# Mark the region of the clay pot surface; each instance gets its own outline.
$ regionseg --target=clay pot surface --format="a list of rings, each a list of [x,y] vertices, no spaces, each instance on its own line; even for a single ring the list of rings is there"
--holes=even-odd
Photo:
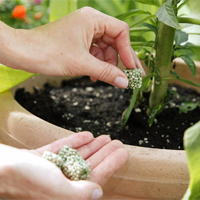
[[[179,150],[171,150],[155,149],[126,145],[124,146],[129,152],[129,158],[125,165],[115,174],[112,176],[104,187],[104,196],[102,199],[116,200],[121,199],[125,200],[134,199],[176,199],[178,200],[182,198],[188,186],[189,178],[186,155],[185,151]],[[41,88],[44,83],[48,82],[54,85],[59,85],[62,80],[67,78],[65,77],[50,77],[42,75],[39,75],[32,78],[12,89],[12,91],[8,91],[0,94],[0,139],[2,143],[20,148],[36,148],[52,142],[56,140],[67,136],[74,133],[72,132],[49,123],[31,114],[17,103],[13,96],[16,89],[20,87],[24,87],[31,92],[33,86]],[[176,62],[176,72],[183,78],[191,80],[197,83],[200,82],[200,63],[197,61],[197,73],[194,78],[188,68],[182,61],[178,60]],[[173,80],[171,82],[188,87],[194,88],[179,81]],[[200,92],[200,88],[195,88],[196,90]]]

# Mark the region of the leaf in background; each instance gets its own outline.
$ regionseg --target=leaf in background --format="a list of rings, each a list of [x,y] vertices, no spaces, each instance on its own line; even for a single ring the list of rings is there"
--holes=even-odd
[[[115,16],[115,18],[117,18],[121,20],[125,19],[126,18],[141,14],[146,14],[150,15],[151,13],[147,11],[137,9],[133,9],[131,10],[130,10],[122,14]]]
[[[145,4],[153,5],[159,7],[160,7],[160,3],[159,0],[135,0],[133,1]]]
[[[158,10],[156,14],[156,15],[160,21],[161,21],[165,24],[176,29],[181,29],[181,28],[178,21],[176,16],[174,12],[174,10],[172,6],[172,0],[167,0]]]
[[[195,83],[189,80],[183,79],[175,72],[174,71],[170,71],[171,74],[175,76],[174,77],[170,79],[176,79],[191,85],[195,86],[200,87],[200,84]]]
[[[179,106],[179,113],[181,114],[182,113],[186,113],[195,109],[199,106],[199,102],[186,102],[188,101],[184,102]]]
[[[189,0],[187,0],[183,1],[178,7],[178,10],[182,8],[188,1],[189,3]]]
[[[131,101],[129,106],[125,112],[123,116],[122,122],[121,129],[125,126],[128,120],[133,108],[134,108],[135,103],[137,99],[138,94],[140,90],[141,89],[136,89],[134,90],[133,91],[133,95],[132,93]]]
[[[140,25],[146,26],[144,27],[150,28],[148,29],[152,31],[157,35],[158,30],[157,27],[151,24],[147,23],[143,23]]]
[[[132,27],[136,26],[148,20],[156,17],[156,15],[151,15],[149,16],[148,16],[144,18],[143,19],[136,22],[129,26]]]
[[[58,19],[76,10],[77,8],[77,0],[50,0],[50,21],[53,21]]]
[[[190,57],[186,55],[183,55],[179,57],[187,64],[187,65],[190,69],[190,72],[191,70],[193,77],[196,73],[196,66],[194,62]]]
[[[190,174],[190,178],[189,191],[186,192],[186,196],[182,199],[187,200],[185,199],[194,200],[200,199],[200,166],[200,142],[200,121],[194,125],[186,130],[184,136],[184,147],[186,151],[188,163],[189,170]]]
[[[188,34],[180,30],[176,30],[175,35],[175,45],[179,46],[181,44],[188,41]]]
[[[26,72],[22,70],[13,69],[5,66],[4,65],[0,65],[0,93],[10,89],[15,86],[25,81],[35,75],[37,74],[35,74]]]
[[[142,81],[142,88],[141,86],[140,91],[143,91],[148,88],[149,84],[150,84],[152,75],[150,74],[149,74],[143,78]]]
[[[151,127],[157,114],[164,106],[164,104],[162,104],[157,106],[151,111],[151,112],[149,116],[148,122],[149,126],[150,127]]]
[[[100,10],[109,15],[114,16],[117,14],[115,13],[122,13],[127,11],[128,9],[129,4],[126,3],[128,2],[123,2],[119,0],[95,0],[95,2]]]

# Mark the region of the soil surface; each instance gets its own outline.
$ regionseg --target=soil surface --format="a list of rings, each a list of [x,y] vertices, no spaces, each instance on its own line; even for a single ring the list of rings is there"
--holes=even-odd
[[[54,87],[46,83],[43,90],[34,89],[34,93],[31,94],[23,89],[19,89],[16,93],[15,98],[22,106],[35,115],[47,121],[56,125],[75,132],[86,131],[90,131],[96,136],[103,134],[107,134],[111,136],[112,139],[120,139],[124,144],[128,144],[146,147],[169,149],[183,149],[183,134],[186,129],[195,123],[199,121],[200,107],[186,113],[179,113],[178,105],[185,101],[200,102],[199,94],[193,90],[179,87],[174,85],[170,87],[171,93],[173,93],[163,112],[158,117],[157,115],[151,128],[149,128],[145,105],[148,94],[144,94],[144,99],[142,103],[134,109],[130,117],[126,126],[121,130],[122,114],[129,105],[132,93],[132,90],[120,89],[98,81],[99,82],[94,83],[87,77],[83,77],[79,79],[63,82],[61,87],[59,88]]]

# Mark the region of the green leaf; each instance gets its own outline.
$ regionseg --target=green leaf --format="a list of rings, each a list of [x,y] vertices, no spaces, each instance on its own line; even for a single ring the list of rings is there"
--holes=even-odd
[[[77,8],[77,0],[50,0],[50,21],[53,21],[58,19],[76,10]]]
[[[173,28],[177,29],[181,29],[181,28],[178,21],[173,8],[172,4],[172,0],[167,0],[158,10],[156,14],[156,15],[160,21],[161,21],[165,24]]]
[[[133,1],[145,4],[153,5],[159,7],[160,7],[160,3],[159,0],[135,0]]]
[[[190,57],[186,55],[183,55],[179,57],[187,64],[187,65],[190,69],[190,72],[191,70],[193,77],[196,73],[196,66],[194,62]]]
[[[143,78],[142,81],[142,88],[141,86],[140,91],[143,91],[147,89],[151,81],[152,75],[153,74],[149,74]]]
[[[159,104],[161,105],[156,106],[151,112],[149,116],[148,122],[149,126],[150,127],[151,127],[158,112],[163,108],[164,104]]]
[[[130,10],[122,14],[115,16],[115,18],[117,18],[121,20],[134,16],[140,14],[146,14],[150,15],[151,13],[147,11],[137,9],[134,9]]]
[[[121,128],[123,128],[126,124],[129,118],[132,111],[132,109],[133,109],[137,99],[138,94],[140,90],[141,89],[136,89],[134,90],[133,91],[133,95],[132,93],[131,101],[129,106],[125,112],[123,116]]]
[[[144,18],[143,19],[136,22],[129,26],[132,27],[136,26],[148,20],[156,17],[156,15],[151,15],[149,16],[148,16]]]
[[[158,30],[157,27],[151,24],[147,23],[143,23],[140,25],[146,26],[144,27],[150,28],[148,29],[152,31],[157,35]]]
[[[105,13],[109,15],[114,16],[117,14],[125,12],[130,9],[128,9],[128,4],[124,2],[123,2],[120,0],[103,0],[105,1],[99,0],[95,0],[96,5],[97,3],[98,9],[99,10],[100,10]]]
[[[200,141],[200,121],[185,131],[184,138],[184,147],[186,151],[188,162],[188,166],[190,174],[190,177],[189,192],[185,194],[190,197],[186,199],[193,200],[195,200],[200,199],[200,189],[199,191],[200,185]]]
[[[4,65],[0,65],[0,93],[4,92],[4,91],[8,90],[22,82],[26,81],[28,79],[36,74],[26,72],[22,70],[13,69],[5,66]]]
[[[182,8],[188,1],[189,3],[189,0],[187,0],[183,1],[178,7],[178,10]]]
[[[200,87],[200,84],[195,83],[189,80],[183,79],[175,72],[174,71],[170,71],[170,73],[174,75],[174,77],[168,79],[176,79],[191,85],[195,86]]]
[[[199,103],[197,102],[186,102],[188,101],[184,102],[179,106],[179,113],[181,114],[182,113],[186,113],[195,109],[199,106]]]
[[[180,30],[176,30],[175,35],[175,45],[179,46],[181,44],[188,41],[188,34]]]

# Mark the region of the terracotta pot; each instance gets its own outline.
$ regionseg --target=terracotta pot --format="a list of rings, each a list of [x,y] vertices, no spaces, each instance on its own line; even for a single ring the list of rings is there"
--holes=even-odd
[[[104,187],[104,200],[119,199],[127,200],[132,199],[175,199],[180,200],[184,194],[188,186],[189,178],[185,151],[179,150],[167,150],[146,148],[128,145],[124,147],[129,151],[130,155],[128,162],[114,175],[109,180]],[[40,75],[30,79],[24,83],[7,92],[0,94],[0,139],[2,143],[21,148],[36,148],[49,143],[73,133],[73,132],[64,129],[51,124],[33,115],[19,105],[14,99],[12,95],[17,88],[25,86],[27,90],[31,90],[32,86],[40,87],[47,81],[55,85],[60,83],[62,79],[66,79],[67,78],[55,77],[51,77]],[[196,76],[192,77],[191,73],[182,61],[178,60],[176,62],[177,68],[176,66],[177,73],[181,75],[182,78],[186,78],[199,83],[200,77],[200,63],[196,63],[198,67]],[[178,82],[173,80],[173,82],[183,85],[183,83]],[[200,88],[196,88],[200,93]],[[190,86],[184,83],[186,87]]]

